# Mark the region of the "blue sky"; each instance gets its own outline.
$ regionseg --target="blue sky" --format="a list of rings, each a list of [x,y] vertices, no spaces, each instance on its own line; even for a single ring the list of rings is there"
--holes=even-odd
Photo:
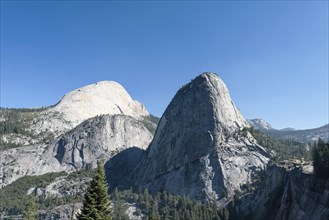
[[[314,128],[328,123],[328,1],[168,1],[65,1],[1,1],[1,107],[31,107],[54,105],[67,92],[82,86],[104,80],[113,80],[122,84],[134,99],[140,100],[152,114],[160,116],[178,89],[199,74],[205,71],[216,72],[228,86],[233,100],[246,118],[264,118],[276,128],[292,127],[299,128]]]

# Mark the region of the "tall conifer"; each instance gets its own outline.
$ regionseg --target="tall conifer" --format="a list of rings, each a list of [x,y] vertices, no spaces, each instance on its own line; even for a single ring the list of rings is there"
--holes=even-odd
[[[91,182],[88,188],[83,202],[83,206],[81,210],[81,213],[77,216],[79,220],[112,220],[112,211],[110,207],[110,202],[108,192],[108,186],[106,180],[104,168],[103,161],[99,161],[98,164],[95,176]]]

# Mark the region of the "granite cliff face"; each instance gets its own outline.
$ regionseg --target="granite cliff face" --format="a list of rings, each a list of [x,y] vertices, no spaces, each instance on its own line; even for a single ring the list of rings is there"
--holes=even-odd
[[[137,147],[142,149],[146,149],[153,137],[149,130],[145,128],[141,122],[132,117],[123,115],[106,115],[102,116],[98,116],[84,122],[73,130],[59,138],[57,141],[49,145],[43,156],[45,158],[55,158],[62,166],[71,167],[78,169],[85,167],[91,167],[95,168],[97,164],[97,158],[103,158],[106,160],[125,149],[133,147]]]
[[[244,137],[240,135],[240,130],[249,125],[233,103],[225,85],[217,75],[212,73],[204,73],[196,78],[179,90],[167,108],[161,119],[153,140],[137,167],[132,173],[135,177],[129,177],[130,180],[134,180],[138,186],[148,188],[152,192],[164,190],[174,194],[183,194],[195,199],[210,201],[219,200],[225,196],[230,197],[245,184],[252,182],[254,177],[264,169],[269,160],[269,156],[265,149],[258,145],[251,135]]]
[[[234,209],[237,219],[246,220],[252,219],[257,220],[267,219],[272,220],[304,220],[311,219],[322,220],[329,219],[329,180],[322,180],[309,173],[304,172],[300,167],[292,166],[291,167],[275,165],[271,165],[267,167],[265,175],[262,182],[257,186],[256,190],[242,196],[236,203]]]
[[[294,169],[287,174],[283,184],[284,188],[282,196],[280,198],[280,207],[276,215],[275,220],[293,220],[297,219],[304,220],[311,219],[324,220],[329,219],[329,180],[322,180],[317,178],[313,175],[308,174],[304,173],[299,169]]]

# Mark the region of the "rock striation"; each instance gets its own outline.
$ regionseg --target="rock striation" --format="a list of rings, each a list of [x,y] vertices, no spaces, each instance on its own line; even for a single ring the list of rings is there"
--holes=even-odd
[[[141,121],[129,116],[121,115],[103,115],[87,120],[69,132],[61,136],[49,144],[45,145],[30,146],[11,149],[2,151],[0,155],[1,166],[0,173],[1,178],[0,187],[4,186],[25,175],[41,175],[49,172],[70,171],[78,170],[82,168],[92,168],[96,167],[98,159],[109,159],[122,150],[132,147],[144,149],[149,145],[153,137],[152,133],[145,127]]]
[[[322,220],[329,219],[329,180],[322,180],[317,178],[313,175],[304,173],[299,169],[294,169],[287,174],[283,185],[284,187],[283,193],[280,199],[280,207],[276,215],[275,220],[279,220],[284,219],[288,220],[303,219],[315,219]]]
[[[249,125],[231,100],[228,90],[222,80],[215,73],[203,73],[179,90],[167,108],[161,119],[153,140],[140,162],[127,179],[139,187],[147,188],[152,192],[164,190],[174,194],[186,195],[194,199],[209,201],[219,200],[227,196],[233,196],[235,190],[239,190],[244,184],[253,181],[253,177],[264,169],[269,160],[269,156],[266,150],[256,143],[255,139],[250,134],[246,137],[240,135],[241,130]],[[114,170],[108,173],[119,172]]]
[[[329,180],[322,180],[317,178],[313,175],[305,172],[299,167],[286,168],[286,166],[270,165],[267,169],[263,180],[258,186],[256,190],[242,196],[236,203],[234,208],[236,217],[237,219],[246,220],[250,219],[259,220],[265,219],[274,220],[317,219],[322,220],[329,219]]]
[[[54,158],[63,166],[73,167],[76,169],[80,169],[84,167],[91,167],[95,168],[97,165],[97,158],[109,158],[125,149],[133,147],[137,147],[142,149],[146,149],[153,137],[149,130],[139,121],[132,117],[123,115],[106,115],[102,116],[98,116],[90,120],[85,121],[75,129],[64,135],[55,142],[48,146],[48,148],[44,154],[44,158]]]

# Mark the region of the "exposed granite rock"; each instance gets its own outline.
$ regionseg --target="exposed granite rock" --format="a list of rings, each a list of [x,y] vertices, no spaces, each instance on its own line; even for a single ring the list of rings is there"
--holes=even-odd
[[[329,219],[329,180],[322,180],[317,178],[312,174],[303,173],[303,168],[299,167],[291,167],[272,165],[266,169],[266,175],[255,191],[248,193],[241,197],[239,201],[235,205],[235,210],[238,219],[245,220],[249,219],[260,220],[264,219],[275,220],[322,220]]]
[[[48,172],[63,171],[59,166],[47,167],[44,166],[45,161],[42,160],[41,157],[47,145],[36,145],[34,146],[29,146],[16,148],[0,151],[0,159],[1,165],[0,174],[1,178],[0,183],[0,188],[26,175],[41,175]]]
[[[41,175],[50,172],[71,171],[86,167],[94,168],[97,164],[97,160],[101,158],[107,160],[117,153],[130,147],[138,147],[144,149],[149,145],[153,137],[149,130],[138,120],[132,117],[123,115],[103,115],[87,120],[68,133],[58,138],[53,142],[48,145],[40,145],[23,147],[1,151],[0,157],[1,165],[0,174],[1,178],[0,187],[2,187],[25,175]]]
[[[132,99],[127,92],[119,83],[112,81],[104,81],[93,84],[85,86],[70,92],[65,95],[58,104],[48,110],[48,112],[59,112],[63,114],[63,119],[66,121],[70,121],[75,126],[79,124],[85,120],[89,118],[104,114],[109,114],[113,115],[118,114],[126,115],[134,117],[149,115],[146,109],[140,102],[132,100]]]
[[[52,157],[57,159],[62,166],[72,166],[77,169],[84,167],[91,167],[95,168],[97,165],[97,158],[108,158],[117,153],[125,149],[132,147],[138,147],[144,149],[149,145],[153,137],[149,130],[144,127],[142,123],[132,117],[121,115],[107,115],[103,116],[99,116],[84,122],[74,130],[64,135],[57,141],[50,145],[44,155],[46,159]]]
[[[85,86],[72,91],[64,95],[64,96],[56,105],[46,108],[23,110],[17,109],[13,110],[0,108],[0,124],[10,119],[8,113],[13,111],[21,117],[19,122],[24,126],[26,132],[16,134],[14,133],[10,133],[0,137],[0,142],[11,144],[27,145],[38,144],[44,144],[47,139],[48,142],[53,140],[57,137],[72,129],[84,121],[95,116],[108,114],[113,115],[118,114],[130,116],[138,119],[149,115],[149,114],[144,105],[137,101],[133,100],[124,88],[119,83],[112,81],[104,81]]]
[[[251,187],[256,188],[250,192],[245,193],[238,201],[234,201],[235,205],[235,211],[238,215],[237,219],[246,220],[252,219],[255,220],[260,219],[258,220],[266,219],[270,220],[275,218],[276,213],[280,206],[280,199],[282,195],[284,186],[284,182],[285,176],[287,172],[285,168],[274,165],[269,165],[266,169],[259,181],[255,183],[256,184]]]
[[[51,197],[57,197],[59,198],[68,196],[83,195],[87,190],[87,188],[89,184],[92,179],[90,177],[70,178],[66,177],[68,176],[63,176],[55,179],[55,180],[45,187],[34,187],[28,190],[27,195],[33,194],[34,195],[38,197],[41,196],[45,196],[46,198]]]
[[[134,182],[136,186],[148,188],[153,192],[164,190],[174,194],[186,195],[194,199],[211,201],[220,199],[226,196],[231,197],[235,190],[240,190],[241,186],[253,181],[254,177],[264,168],[269,160],[269,156],[265,149],[258,145],[250,133],[246,138],[239,134],[241,129],[249,125],[235,106],[232,101],[225,85],[217,75],[212,73],[204,73],[179,90],[167,108],[161,119],[153,140],[140,162],[128,178]],[[118,173],[120,171],[110,170],[110,172]]]
[[[248,123],[253,127],[260,130],[272,130],[273,128],[272,129],[271,124],[263,119],[252,119],[248,120]]]
[[[49,211],[42,211],[44,210],[38,211],[38,219],[43,220],[67,220],[78,219],[74,216],[72,216],[73,207],[74,209],[74,214],[76,215],[78,210],[82,207],[82,203],[75,203],[75,204],[59,206]]]
[[[285,179],[284,186],[284,191],[281,200],[280,207],[276,216],[275,220],[293,220],[297,219],[304,220],[312,219],[321,220],[325,220],[329,219],[329,180],[322,180],[317,178],[313,175],[303,173],[300,169],[296,168],[288,173]]]

